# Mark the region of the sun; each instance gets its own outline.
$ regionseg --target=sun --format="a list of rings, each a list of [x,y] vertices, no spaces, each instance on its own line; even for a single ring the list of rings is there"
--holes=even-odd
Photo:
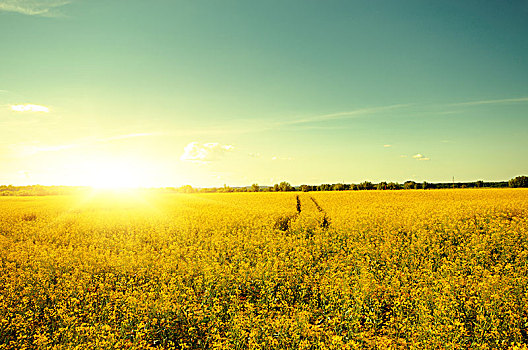
[[[84,184],[96,189],[135,189],[148,186],[148,182],[149,172],[145,165],[141,162],[128,160],[118,160],[120,159],[112,160],[105,159],[86,163],[82,166],[84,173],[80,175]]]

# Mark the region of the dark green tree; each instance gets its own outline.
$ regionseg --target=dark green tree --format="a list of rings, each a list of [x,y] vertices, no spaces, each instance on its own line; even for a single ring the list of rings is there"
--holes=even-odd
[[[333,184],[332,186],[332,190],[335,191],[342,191],[346,189],[344,184],[338,183],[337,184]]]
[[[524,187],[528,187],[528,177],[526,176],[518,176],[513,179],[509,180],[508,184],[510,188],[511,187],[515,188]]]
[[[284,181],[279,184],[279,190],[283,192],[292,191],[296,190],[287,182]]]
[[[398,190],[402,188],[402,186],[400,184],[392,182],[391,182],[387,184],[387,189],[392,190]]]
[[[414,181],[408,180],[410,181],[406,181],[403,186],[404,186],[404,189],[413,189],[417,188],[417,185],[415,181]]]
[[[332,186],[329,184],[322,184],[318,186],[318,190],[321,191],[330,191],[332,190]]]
[[[364,181],[358,185],[358,188],[361,190],[373,190],[375,187],[372,183],[368,181]]]
[[[388,189],[388,184],[385,182],[380,182],[381,183],[378,183],[376,188],[378,189],[376,190],[384,190]]]
[[[304,184],[299,187],[300,191],[304,192],[308,192],[312,190],[312,186],[308,185],[304,185]]]

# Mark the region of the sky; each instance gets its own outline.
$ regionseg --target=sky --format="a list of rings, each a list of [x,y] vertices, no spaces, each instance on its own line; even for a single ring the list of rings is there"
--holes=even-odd
[[[426,181],[433,182],[506,180],[528,172],[528,1],[420,0],[324,0],[150,0],[0,0],[0,184],[74,185],[152,187],[191,185],[196,187],[266,185],[287,181],[293,184]]]

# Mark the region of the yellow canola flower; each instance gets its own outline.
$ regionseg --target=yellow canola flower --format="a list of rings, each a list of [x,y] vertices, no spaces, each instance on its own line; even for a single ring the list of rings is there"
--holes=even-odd
[[[480,190],[376,191],[285,193],[170,194],[148,193],[142,198],[102,195],[90,197],[62,196],[0,198],[0,348],[125,348],[129,349],[234,348],[264,349],[447,348],[483,348],[526,349],[528,295],[524,292],[528,283],[528,192],[522,189]]]

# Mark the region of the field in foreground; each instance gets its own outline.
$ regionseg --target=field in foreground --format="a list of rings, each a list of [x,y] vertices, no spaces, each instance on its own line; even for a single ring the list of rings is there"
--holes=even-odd
[[[87,197],[64,196],[0,198],[0,349],[39,348],[76,348],[85,349],[127,348],[334,349],[359,348],[484,348],[527,348],[528,340],[528,191],[520,189],[484,190],[382,191],[296,193],[257,193],[174,195],[95,194]]]

